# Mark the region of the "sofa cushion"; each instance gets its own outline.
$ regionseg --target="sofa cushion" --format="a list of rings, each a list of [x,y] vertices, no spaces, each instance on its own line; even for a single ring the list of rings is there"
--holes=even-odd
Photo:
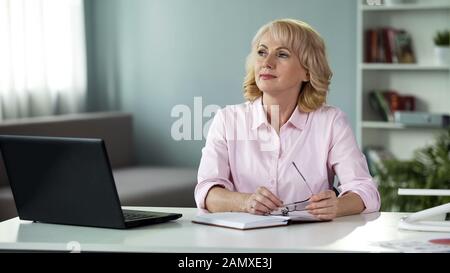
[[[195,207],[194,195],[194,191],[196,184],[197,170],[192,168],[159,167],[142,166],[138,167],[130,167],[119,169],[113,171],[115,182],[122,205],[137,206],[150,206],[173,207]]]

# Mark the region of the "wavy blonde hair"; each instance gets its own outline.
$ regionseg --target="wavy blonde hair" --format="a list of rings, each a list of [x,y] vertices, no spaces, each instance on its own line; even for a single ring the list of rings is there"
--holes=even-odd
[[[255,78],[254,63],[258,45],[263,35],[268,33],[276,40],[281,42],[287,46],[298,56],[300,63],[306,70],[309,74],[310,78],[308,82],[303,82],[298,99],[298,103],[299,109],[303,112],[311,112],[319,108],[325,103],[330,83],[332,77],[332,73],[327,60],[325,46],[324,42],[320,35],[308,24],[298,20],[290,19],[283,19],[270,22],[259,29],[252,41],[251,51],[246,60],[246,76],[243,84],[244,92],[244,96],[246,100],[253,101],[263,95],[262,92],[256,84]]]

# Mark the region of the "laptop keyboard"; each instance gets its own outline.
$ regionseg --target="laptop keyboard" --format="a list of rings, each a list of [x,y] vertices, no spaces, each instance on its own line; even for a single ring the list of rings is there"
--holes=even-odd
[[[161,216],[161,214],[159,213],[142,211],[124,210],[123,209],[123,214],[126,222],[127,221],[131,221],[136,220],[153,218]]]

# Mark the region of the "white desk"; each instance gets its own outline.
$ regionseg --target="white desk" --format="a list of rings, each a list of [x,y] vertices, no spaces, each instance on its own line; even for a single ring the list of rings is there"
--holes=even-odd
[[[407,214],[401,213],[376,213],[342,217],[329,222],[302,224],[295,224],[287,226],[243,231],[239,230],[195,224],[190,221],[197,212],[196,208],[126,207],[132,209],[172,212],[178,212],[183,214],[182,218],[171,222],[126,230],[120,230],[35,223],[14,218],[0,223],[0,251],[30,251],[34,250],[55,251],[67,251],[69,242],[78,242],[82,251],[129,252],[277,252],[392,252],[393,250],[376,246],[371,243],[381,241],[426,238],[437,238],[450,237],[450,233],[419,232],[398,230],[397,225],[399,219]]]

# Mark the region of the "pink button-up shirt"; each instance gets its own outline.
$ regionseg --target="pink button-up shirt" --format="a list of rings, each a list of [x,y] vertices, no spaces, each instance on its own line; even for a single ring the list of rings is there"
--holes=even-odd
[[[205,199],[208,192],[213,185],[220,185],[231,191],[254,193],[259,186],[264,186],[276,195],[285,203],[303,200],[311,196],[311,189],[315,194],[332,188],[335,174],[339,177],[341,195],[350,191],[359,195],[365,204],[365,213],[378,211],[380,207],[380,198],[377,187],[369,173],[365,158],[358,147],[353,133],[345,114],[337,108],[326,105],[311,113],[302,113],[296,109],[286,123],[281,127],[278,135],[273,127],[268,123],[261,98],[254,101],[225,107],[217,112],[209,129],[206,145],[202,150],[202,156],[198,172],[198,183],[195,190],[195,199],[198,207],[205,210]],[[297,166],[301,174],[296,170],[292,162]]]

